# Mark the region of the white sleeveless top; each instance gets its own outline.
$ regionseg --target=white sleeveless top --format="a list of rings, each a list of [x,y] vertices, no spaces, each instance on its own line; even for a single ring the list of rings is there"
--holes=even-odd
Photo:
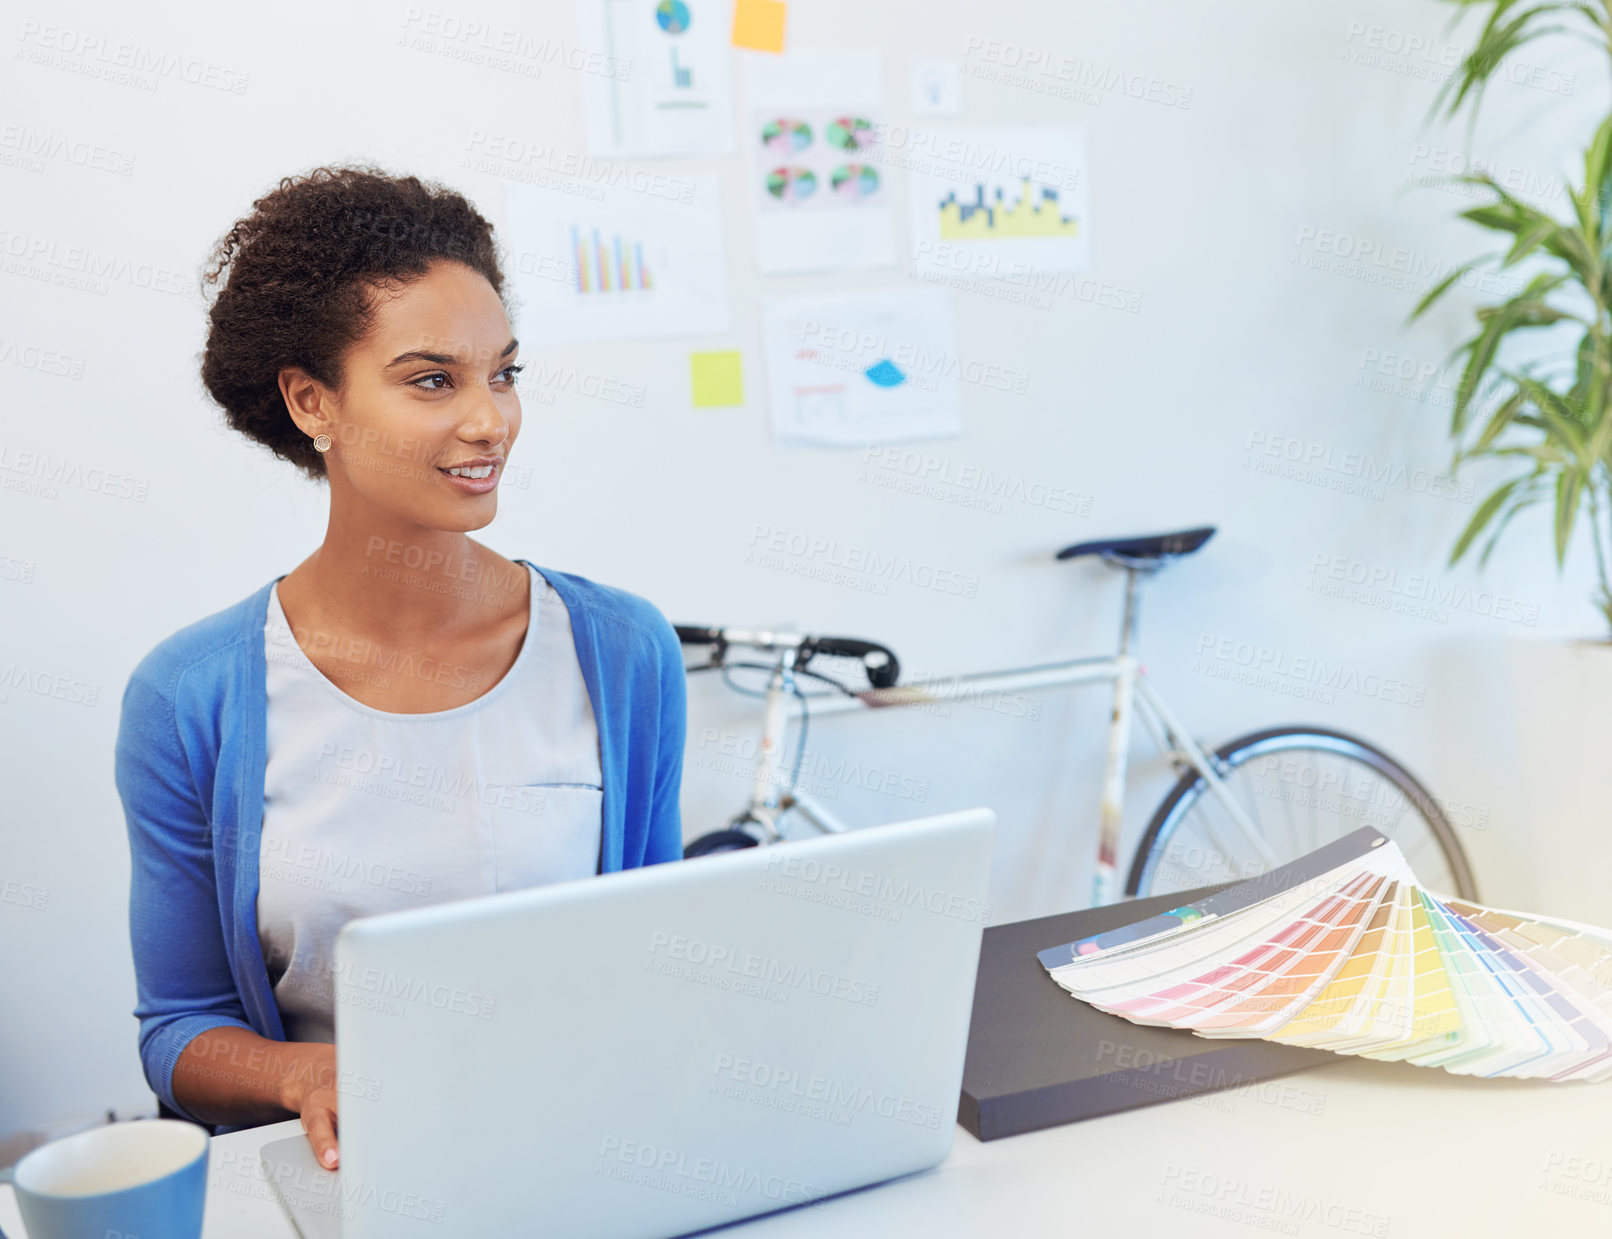
[[[593,875],[599,867],[602,781],[598,735],[565,604],[538,571],[525,564],[531,578],[531,621],[515,663],[499,682],[472,702],[441,712],[402,714],[372,709],[351,697],[316,668],[293,636],[273,586],[265,625],[267,725],[257,930],[287,1040],[334,1042],[333,943],[338,930],[350,918]],[[354,670],[362,676],[420,675],[447,682],[456,672],[424,657]]]

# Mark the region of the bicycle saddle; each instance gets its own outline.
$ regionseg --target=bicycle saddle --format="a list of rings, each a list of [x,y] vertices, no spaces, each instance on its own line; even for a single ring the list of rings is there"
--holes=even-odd
[[[1134,560],[1161,560],[1190,554],[1201,548],[1216,532],[1216,527],[1201,527],[1187,530],[1163,534],[1086,542],[1068,546],[1057,552],[1056,559],[1063,560],[1093,554],[1106,556],[1115,555]]]

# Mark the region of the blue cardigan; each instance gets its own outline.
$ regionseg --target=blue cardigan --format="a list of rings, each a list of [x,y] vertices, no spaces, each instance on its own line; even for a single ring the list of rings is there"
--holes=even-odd
[[[265,621],[272,580],[249,597],[172,634],[140,660],[124,692],[115,751],[115,783],[123,805],[131,853],[130,930],[137,983],[140,1056],[148,1084],[167,1107],[193,1119],[172,1097],[173,1067],[186,1044],[209,1028],[237,1025],[274,1040],[286,1040],[257,934],[258,867],[265,765],[266,690]],[[682,858],[679,794],[686,732],[686,685],[680,645],[674,629],[654,605],[630,592],[532,564],[566,605],[600,739],[602,788],[600,873]]]

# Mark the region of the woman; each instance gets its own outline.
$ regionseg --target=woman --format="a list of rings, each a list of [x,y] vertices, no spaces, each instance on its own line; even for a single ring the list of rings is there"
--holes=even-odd
[[[501,555],[467,535],[490,524],[521,425],[517,357],[491,225],[458,193],[370,168],[323,168],[283,181],[219,242],[203,279],[215,287],[201,377],[233,426],[330,488],[324,542],[288,574],[159,643],[136,667],[123,697],[115,766],[132,852],[131,922],[142,1061],[148,1082],[167,1109],[227,1131],[299,1115],[321,1165],[337,1166],[333,938],[348,918],[673,860],[682,855],[678,798],[686,727],[683,661],[674,629],[650,602],[619,589]]]

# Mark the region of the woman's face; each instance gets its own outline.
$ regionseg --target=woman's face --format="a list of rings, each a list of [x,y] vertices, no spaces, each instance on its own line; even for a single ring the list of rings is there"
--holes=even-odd
[[[517,343],[499,296],[483,276],[458,262],[437,261],[426,274],[397,289],[377,289],[373,322],[366,336],[350,349],[344,361],[344,387],[339,394],[315,385],[333,446],[323,455],[334,501],[338,490],[401,522],[436,530],[463,532],[486,527],[497,513],[497,488],[521,425],[521,404],[515,385]],[[286,394],[296,408],[300,403],[295,379]],[[469,469],[486,476],[452,476],[449,469]],[[322,429],[299,417],[298,424],[311,435]]]

